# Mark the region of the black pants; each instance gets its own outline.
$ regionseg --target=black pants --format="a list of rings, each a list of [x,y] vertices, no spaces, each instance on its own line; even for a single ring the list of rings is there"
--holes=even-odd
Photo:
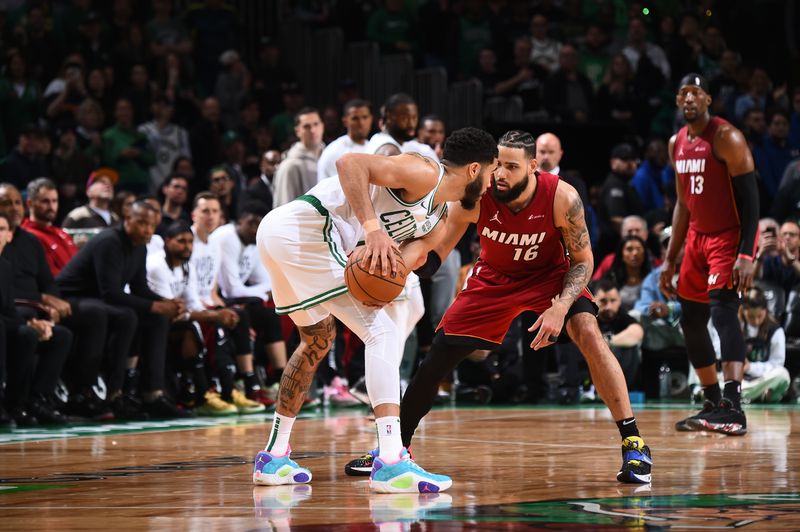
[[[265,366],[265,345],[283,340],[280,320],[276,313],[274,308],[266,307],[261,299],[257,298],[237,298],[235,299],[226,300],[226,303],[232,306],[240,306],[244,309],[248,316],[250,321],[250,326],[256,331],[256,337],[254,345],[254,354],[257,360],[261,361]]]
[[[46,396],[53,393],[71,346],[73,336],[69,329],[61,325],[54,325],[52,337],[46,341],[39,341],[37,331],[26,325],[5,327],[5,338],[8,351],[6,363],[7,368],[6,403],[11,408],[23,407],[29,400],[32,394]]]
[[[121,390],[128,358],[137,328],[138,320],[136,312],[128,307],[110,305],[99,299],[93,298],[69,298],[68,301],[72,307],[72,314],[64,323],[71,328],[75,335],[75,343],[69,366],[69,374],[72,384],[79,389],[84,390],[95,384],[99,373],[105,362],[108,390],[113,391]]]
[[[149,391],[164,390],[166,385],[165,375],[166,369],[166,357],[168,338],[170,327],[170,320],[164,316],[148,312],[134,314],[137,319],[136,331],[131,352],[132,357],[138,355],[144,384],[143,389]],[[115,376],[114,385],[119,387],[112,388],[109,384],[109,389],[117,390],[121,389],[124,377],[124,366],[117,381]]]

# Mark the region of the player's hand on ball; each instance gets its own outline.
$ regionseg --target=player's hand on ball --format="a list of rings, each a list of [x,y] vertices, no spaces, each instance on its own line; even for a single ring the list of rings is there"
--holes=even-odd
[[[538,350],[553,344],[557,341],[558,337],[562,330],[566,313],[568,309],[563,308],[556,298],[554,298],[553,305],[540,315],[536,322],[528,329],[529,333],[538,330],[537,334],[529,346],[535,350]]]
[[[369,262],[368,272],[374,275],[376,266],[380,263],[381,269],[381,275],[384,277],[397,273],[397,259],[395,255],[398,246],[384,230],[377,230],[369,232],[365,236],[365,243],[366,249],[364,259]]]
[[[745,294],[752,284],[755,267],[753,261],[742,257],[738,257],[734,265],[732,275],[732,281],[737,290],[741,294]]]
[[[669,261],[665,261],[662,266],[662,269],[659,275],[659,288],[666,298],[674,298],[676,295],[676,291],[672,283],[675,271],[675,264]]]

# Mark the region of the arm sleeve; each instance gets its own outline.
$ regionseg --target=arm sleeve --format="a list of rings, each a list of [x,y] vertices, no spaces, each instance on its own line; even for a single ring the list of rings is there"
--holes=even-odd
[[[147,260],[147,282],[149,287],[153,292],[162,297],[171,300],[174,296],[172,292],[171,279],[171,273],[164,259],[159,257]]]
[[[752,377],[761,377],[768,371],[777,367],[783,367],[785,362],[786,350],[785,334],[783,328],[778,328],[773,334],[770,340],[770,354],[769,359],[763,362],[751,362],[747,374]]]
[[[148,312],[152,303],[151,300],[125,293],[122,287],[125,283],[122,274],[124,267],[122,253],[118,242],[110,241],[103,246],[96,248],[96,253],[93,258],[99,294],[104,301],[110,304],[130,307],[140,312]],[[144,271],[144,263],[141,267]],[[133,282],[130,287],[133,288]]]
[[[247,281],[251,284],[245,288],[252,289],[257,289],[259,293],[264,294],[272,290],[272,286],[271,279],[266,269],[260,260],[257,249],[254,254],[254,267]],[[263,299],[265,298],[262,294],[260,297]]]
[[[229,298],[254,297],[265,299],[267,289],[259,285],[253,286],[246,286],[241,280],[239,276],[239,267],[238,260],[241,253],[241,244],[238,240],[238,236],[233,232],[220,236],[219,242],[221,253],[221,257],[220,268],[218,276],[219,287],[224,297]]]
[[[192,268],[190,266],[188,280],[184,294],[183,294],[187,308],[191,312],[199,312],[207,310],[200,299],[197,287],[197,278]]]
[[[755,173],[752,171],[732,178],[734,195],[741,226],[741,233],[738,253],[754,260],[756,252],[759,212],[759,196]]]
[[[336,174],[335,167],[335,161],[333,161],[334,155],[330,145],[324,149],[321,154],[317,164],[317,184],[323,180]]]

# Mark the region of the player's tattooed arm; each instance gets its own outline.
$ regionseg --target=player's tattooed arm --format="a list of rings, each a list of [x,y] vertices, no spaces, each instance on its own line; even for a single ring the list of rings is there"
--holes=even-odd
[[[593,258],[589,236],[585,221],[584,208],[580,197],[574,188],[562,182],[559,186],[556,197],[556,212],[557,224],[561,233],[571,264],[569,269],[564,278],[562,291],[559,300],[569,307],[582,292],[590,280],[593,270]]]
[[[330,349],[335,337],[335,323],[331,316],[319,323],[311,326],[299,327],[302,342],[300,348],[293,353],[284,370],[281,380],[278,399],[278,406],[282,414],[296,416],[301,408],[319,364],[326,356]]]

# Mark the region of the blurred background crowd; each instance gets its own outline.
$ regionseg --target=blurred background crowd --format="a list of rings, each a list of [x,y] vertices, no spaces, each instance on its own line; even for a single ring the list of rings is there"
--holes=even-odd
[[[709,79],[713,114],[726,118],[745,132],[758,170],[762,215],[758,289],[746,295],[740,321],[748,339],[751,400],[794,401],[800,339],[800,60],[800,7],[796,1],[669,0],[654,2],[611,0],[378,0],[372,1],[182,0],[7,0],[0,3],[0,221],[3,319],[0,354],[0,424],[66,423],[70,417],[121,419],[258,412],[273,404],[285,358],[297,340],[291,323],[275,315],[266,278],[254,250],[255,229],[265,213],[334,174],[336,156],[361,149],[375,131],[403,131],[404,149],[437,158],[449,131],[469,124],[499,135],[515,127],[535,133],[539,168],[561,175],[582,192],[595,256],[595,288],[603,330],[623,366],[630,388],[654,397],[689,397],[692,387],[678,320],[681,308],[657,292],[657,273],[667,241],[675,192],[666,141],[682,125],[675,104],[676,80],[695,71]],[[534,355],[525,348],[529,317],[522,316],[501,350],[464,362],[452,383],[443,383],[443,397],[482,402],[597,400],[579,353],[562,345]],[[475,234],[469,232],[449,262],[449,273],[423,283],[427,310],[407,345],[406,377],[426,350],[430,334],[476,255]],[[363,398],[363,348],[344,330],[308,404],[353,405]]]

